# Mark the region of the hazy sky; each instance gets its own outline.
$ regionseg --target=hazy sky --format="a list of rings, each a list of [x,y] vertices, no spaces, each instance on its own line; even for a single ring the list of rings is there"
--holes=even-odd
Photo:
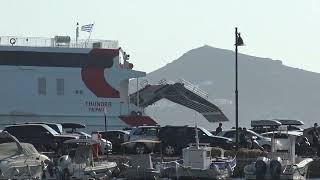
[[[206,0],[72,0],[1,0],[1,7],[0,14],[1,24],[0,35],[10,35],[52,37],[56,35],[69,35],[75,38],[75,25],[77,21],[82,25],[95,22],[95,26],[92,34],[92,38],[111,39],[118,40],[123,48],[131,55],[132,61],[137,69],[149,72],[161,67],[182,55],[186,51],[206,44],[215,47],[234,50],[234,27],[237,25],[247,46],[239,48],[240,53],[281,60],[287,65],[313,71],[320,72],[320,0],[314,0]],[[87,38],[88,34],[83,32],[80,37]]]

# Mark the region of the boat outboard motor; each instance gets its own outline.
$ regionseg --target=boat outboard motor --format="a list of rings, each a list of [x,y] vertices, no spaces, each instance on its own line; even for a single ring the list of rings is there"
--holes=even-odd
[[[228,163],[227,166],[227,171],[229,176],[232,176],[233,175],[233,171],[230,163]]]
[[[274,159],[270,161],[270,173],[273,180],[279,180],[281,175],[282,166],[281,165],[281,161],[282,161],[280,157],[276,158],[278,159]]]
[[[267,165],[268,159],[264,157],[263,157],[259,159],[258,159],[255,164],[256,172],[256,178],[257,180],[261,180],[265,178],[266,173],[267,169]]]

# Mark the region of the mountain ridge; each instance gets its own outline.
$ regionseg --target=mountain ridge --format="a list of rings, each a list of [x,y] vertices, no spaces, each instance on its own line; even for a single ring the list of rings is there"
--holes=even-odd
[[[305,122],[307,126],[311,125],[320,114],[316,108],[319,104],[320,98],[317,94],[320,89],[320,73],[307,71],[299,68],[294,68],[283,64],[281,60],[275,60],[268,58],[257,57],[244,54],[239,54],[238,58],[239,106],[239,113],[240,125],[249,126],[250,120],[257,119],[286,118],[299,119]],[[189,81],[205,91],[209,93],[209,100],[217,104],[227,116],[231,120],[226,125],[230,127],[234,126],[234,99],[235,79],[234,51],[222,49],[205,45],[186,52],[182,56],[162,67],[152,72],[148,73],[146,78],[141,78],[141,82],[145,79],[151,84],[156,84],[162,79],[170,80],[174,81],[181,78]],[[179,105],[173,104],[166,100],[161,100],[151,107],[147,107],[146,111],[163,125],[168,124],[194,124],[196,118],[200,124],[211,129],[217,125],[207,123],[201,115],[194,114],[195,119],[190,118],[194,111]]]

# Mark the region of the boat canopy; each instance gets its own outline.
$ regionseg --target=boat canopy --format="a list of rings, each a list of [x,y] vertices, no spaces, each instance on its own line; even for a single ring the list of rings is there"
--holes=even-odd
[[[87,127],[83,124],[75,123],[61,123],[62,127],[65,128],[77,129],[80,128],[85,128]]]
[[[290,126],[291,125],[296,126],[300,126],[305,124],[301,121],[299,120],[284,119],[274,119],[274,120],[278,121],[283,125]]]
[[[276,126],[274,127],[278,127],[282,125],[279,121],[275,120],[252,120],[251,122],[251,126],[254,127],[262,127],[267,126],[272,127]]]

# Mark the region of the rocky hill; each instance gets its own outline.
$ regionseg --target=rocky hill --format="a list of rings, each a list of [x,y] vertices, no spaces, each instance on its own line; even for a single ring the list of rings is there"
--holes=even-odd
[[[239,118],[240,126],[249,126],[252,119],[288,118],[299,119],[305,122],[306,126],[310,126],[314,122],[319,121],[320,113],[319,107],[320,97],[320,74],[286,66],[279,60],[274,60],[267,58],[256,57],[243,54],[239,54],[239,110]],[[146,78],[149,84],[153,84],[157,83],[162,79],[169,81],[175,81],[178,79],[184,79],[196,85],[203,90],[209,93],[209,100],[220,107],[231,121],[224,123],[224,128],[231,128],[234,124],[234,101],[235,77],[234,52],[229,50],[220,49],[208,46],[204,46],[189,51],[176,60],[157,70],[148,74]],[[197,123],[210,129],[214,129],[217,125],[208,123],[201,115],[192,110],[173,103],[167,100],[161,100],[146,109],[147,114],[155,118],[161,125],[172,124],[179,124],[180,125]],[[136,87],[136,85],[131,84],[131,87]],[[130,82],[135,84],[135,81]]]

